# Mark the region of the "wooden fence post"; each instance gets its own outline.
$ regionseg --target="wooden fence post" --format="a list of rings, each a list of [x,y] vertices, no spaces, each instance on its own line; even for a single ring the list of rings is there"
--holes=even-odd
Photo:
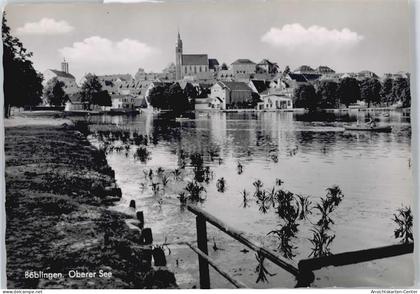
[[[139,221],[139,225],[140,229],[143,229],[144,225],[144,216],[143,211],[137,211],[136,214],[137,220]]]
[[[207,255],[208,253],[207,235],[206,226],[206,219],[201,216],[196,216],[197,241],[197,245],[200,250]],[[206,259],[205,259],[199,255],[198,257],[199,261],[200,289],[210,289],[209,265]]]

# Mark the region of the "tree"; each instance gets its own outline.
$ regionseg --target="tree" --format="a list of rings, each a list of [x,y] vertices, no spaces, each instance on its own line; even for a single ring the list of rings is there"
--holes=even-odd
[[[395,79],[393,83],[392,94],[395,98],[393,98],[397,101],[401,101],[403,105],[403,107],[410,107],[411,105],[410,81],[409,78],[401,78],[403,77]]]
[[[83,102],[87,102],[88,106],[88,109],[90,109],[92,104],[95,104],[97,97],[98,93],[102,91],[102,85],[101,85],[97,76],[93,74],[87,74],[84,83],[82,84],[81,91],[81,101]]]
[[[296,88],[294,95],[295,96],[295,100],[294,104],[298,107],[301,107],[309,110],[310,111],[314,111],[319,105],[319,96],[316,95],[316,92],[314,86],[310,84],[303,84]]]
[[[165,109],[168,107],[167,92],[164,85],[155,85],[151,90],[148,98],[149,102],[154,108]]]
[[[395,102],[393,100],[392,90],[393,86],[393,80],[389,78],[388,78],[384,80],[380,93],[381,98],[381,102],[386,103],[387,106],[391,103]]]
[[[189,108],[189,103],[188,98],[178,83],[174,83],[169,87],[168,92],[168,102],[169,109],[173,110],[176,113],[181,113]]]
[[[105,106],[111,106],[112,104],[111,97],[107,90],[101,90],[93,95],[92,104],[96,105]]]
[[[184,89],[184,93],[186,97],[191,98],[197,98],[198,94],[198,92],[195,86],[194,87],[191,83],[187,83]]]
[[[370,107],[371,103],[376,103],[380,102],[380,94],[382,86],[380,82],[377,79],[373,78],[369,78],[364,80],[363,80],[360,85],[360,93],[361,99],[367,102],[368,103],[368,107]]]
[[[284,70],[282,74],[283,76],[283,77],[287,75],[289,72],[290,74],[290,70],[291,71],[289,66],[287,65]]]
[[[317,97],[318,95],[320,101],[320,105],[318,105],[322,108],[335,108],[339,106],[338,103],[338,83],[331,81],[325,80],[320,82],[317,89]]]
[[[2,29],[3,51],[3,58],[4,80],[3,84],[4,94],[4,116],[9,118],[11,106],[21,107],[26,106],[34,106],[40,104],[42,101],[41,97],[43,88],[42,83],[43,78],[41,74],[37,73],[33,67],[32,61],[28,58],[32,57],[32,52],[28,52],[23,46],[22,42],[17,38],[12,36],[6,20],[6,14],[3,12]]]
[[[221,70],[228,70],[228,68],[227,64],[223,62],[221,66]]]
[[[360,89],[358,81],[354,78],[347,77],[347,78],[342,79],[340,83],[339,82],[338,92],[338,96],[340,100],[340,103],[345,104],[347,108],[351,103],[355,103],[358,100],[360,100]]]
[[[57,106],[62,106],[69,99],[68,95],[64,92],[63,87],[64,87],[64,83],[56,78],[54,78],[49,81],[48,81],[46,86],[44,89],[44,96],[47,100],[50,105]]]

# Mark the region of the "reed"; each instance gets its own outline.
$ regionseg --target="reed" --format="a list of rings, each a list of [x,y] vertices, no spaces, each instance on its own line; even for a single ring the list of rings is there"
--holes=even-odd
[[[396,223],[397,227],[394,231],[394,235],[396,239],[401,239],[401,243],[406,243],[413,242],[413,235],[412,231],[413,223],[413,215],[410,207],[404,207],[397,209],[397,213],[394,214],[394,216],[393,221]]]

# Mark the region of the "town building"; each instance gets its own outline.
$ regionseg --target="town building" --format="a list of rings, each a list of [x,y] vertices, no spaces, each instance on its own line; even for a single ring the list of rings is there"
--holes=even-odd
[[[75,77],[71,74],[69,72],[69,66],[68,61],[64,60],[61,64],[61,70],[49,69],[46,70],[43,74],[44,79],[43,84],[44,86],[51,80],[55,78],[64,84],[63,89],[65,93],[69,95],[72,94],[76,93],[80,91],[80,89],[76,82]]]
[[[239,107],[245,103],[251,101],[252,97],[252,91],[250,87],[246,83],[240,82],[232,82],[220,81],[211,86],[209,97],[212,98],[216,98],[221,101],[221,109],[232,108]]]
[[[130,111],[134,110],[136,106],[136,102],[138,103],[136,96],[135,96],[128,94],[113,94],[112,93],[111,98],[112,103],[111,110],[125,110]]]
[[[122,88],[126,88],[126,85],[132,81],[133,79],[131,75],[129,74],[113,74],[111,75],[101,75],[97,76],[98,79],[101,84],[103,90],[107,90],[109,94],[116,94],[120,92]]]
[[[257,110],[272,110],[270,111],[279,110],[283,110],[292,109],[293,107],[293,102],[292,98],[278,94],[265,94],[267,95],[262,95],[261,98],[262,102],[257,103]]]
[[[298,74],[312,74],[317,72],[314,69],[307,65],[303,65],[299,67],[293,71],[293,73]]]
[[[87,109],[88,105],[88,103],[86,102],[82,102],[82,96],[80,92],[76,92],[76,93],[69,94],[69,99],[66,101],[64,111],[68,112],[72,112],[75,111],[75,112],[79,111],[83,111]]]
[[[156,81],[161,80],[170,81],[174,81],[176,77],[175,76],[175,65],[171,64],[160,73],[149,72],[145,72],[143,68],[139,68],[134,77],[135,81]],[[172,69],[172,65],[174,66]]]
[[[378,77],[374,72],[366,70],[362,71],[361,71],[356,74],[356,79],[361,80],[367,79],[369,78],[373,78],[377,79]]]
[[[277,64],[269,61],[270,60],[264,59],[263,60],[259,62],[256,66],[257,70],[258,73],[262,73],[275,74],[278,72],[279,68]]]
[[[267,93],[270,88],[270,81],[266,80],[256,80],[254,79],[249,81],[248,85],[255,94],[261,95]]]
[[[196,98],[195,101],[195,110],[200,111],[216,110],[225,109],[224,106],[224,101],[220,98],[216,97],[216,98],[211,97],[207,97],[205,98]]]
[[[256,72],[256,63],[248,59],[238,59],[232,63],[231,62],[231,66],[233,74],[255,74]]]
[[[291,98],[295,95],[294,94],[295,89],[304,84],[308,84],[311,82],[307,78],[307,76],[312,74],[289,73],[285,75],[278,75],[271,81],[270,86],[270,93],[276,92],[274,93],[279,94]]]
[[[314,71],[317,73],[323,75],[330,75],[335,74],[335,71],[329,67],[327,66],[320,66]]]

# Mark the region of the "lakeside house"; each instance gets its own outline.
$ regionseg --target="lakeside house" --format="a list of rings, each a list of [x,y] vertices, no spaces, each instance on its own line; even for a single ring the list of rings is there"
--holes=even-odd
[[[111,94],[111,99],[112,103],[111,110],[134,110],[136,107],[137,103],[139,107],[140,105],[140,101],[135,101],[138,100],[142,100],[135,96],[128,94]]]
[[[217,97],[215,98],[211,97],[208,97],[204,98],[196,98],[195,101],[195,110],[201,111],[206,110],[218,110],[225,109],[224,106],[224,102],[221,98]]]
[[[80,92],[78,92],[76,93],[70,94],[69,97],[68,101],[66,101],[64,109],[64,111],[68,112],[77,111],[83,111],[87,109],[88,107],[88,103],[86,102],[82,102],[82,96]]]
[[[209,97],[218,99],[221,103],[220,109],[224,109],[234,107],[242,104],[251,101],[252,97],[252,91],[250,87],[246,83],[240,82],[231,82],[219,81],[213,85],[210,89],[210,93]]]
[[[262,102],[257,103],[257,110],[282,110],[293,109],[293,102],[292,98],[288,97],[285,96],[281,94],[277,94],[273,93],[274,94],[269,94],[261,95],[261,98]]]

